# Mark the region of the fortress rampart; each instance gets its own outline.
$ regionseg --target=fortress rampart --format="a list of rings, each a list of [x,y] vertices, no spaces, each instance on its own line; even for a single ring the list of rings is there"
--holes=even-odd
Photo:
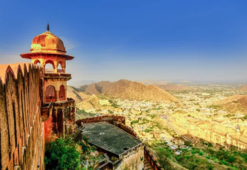
[[[148,161],[153,169],[156,170],[164,170],[158,162],[157,158],[150,152],[152,151],[149,151],[149,150],[145,145],[144,149],[144,153],[145,157]]]
[[[44,123],[42,123],[41,113],[40,86],[40,67],[34,65],[29,63],[5,65],[0,65],[0,136],[0,169],[7,170],[22,170],[37,169],[38,165],[40,169],[44,169],[44,151],[45,147],[44,140]]]
[[[195,139],[202,139],[211,143],[214,145],[220,145],[229,148],[232,146],[236,147],[240,150],[247,150],[247,140],[246,136],[247,132],[244,128],[242,129],[234,129],[231,127],[226,127],[222,125],[213,123],[208,121],[201,122],[195,123],[191,122],[186,119],[180,117],[176,117],[176,119],[170,121],[174,128],[184,135],[188,135],[194,138]]]
[[[117,121],[122,123],[125,124],[125,117],[121,116],[107,115],[103,115],[105,116],[101,116],[86,118],[77,120],[76,123],[78,125],[80,125],[82,121],[82,123],[88,123],[99,122],[106,121],[112,124],[113,124],[114,121]]]

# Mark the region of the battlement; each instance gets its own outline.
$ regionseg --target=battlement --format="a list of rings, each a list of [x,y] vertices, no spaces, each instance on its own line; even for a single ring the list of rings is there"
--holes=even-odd
[[[0,65],[0,79],[3,84],[7,83],[6,82],[7,74],[10,73],[12,74],[15,79],[17,79],[18,73],[20,72],[23,77],[25,72],[28,73],[31,68],[38,68],[38,66],[31,63],[16,63],[12,64]]]
[[[0,65],[0,139],[0,160],[1,158],[0,169],[36,169],[39,164],[40,169],[44,169],[44,124],[42,123],[40,109],[41,104],[40,99],[40,67],[34,65],[29,63],[14,63],[16,64]]]

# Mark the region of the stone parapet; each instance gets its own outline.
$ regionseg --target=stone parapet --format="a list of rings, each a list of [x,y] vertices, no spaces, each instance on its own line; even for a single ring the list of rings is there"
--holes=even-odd
[[[125,124],[125,118],[124,116],[120,116],[104,115],[105,116],[100,116],[89,118],[81,119],[76,121],[76,124],[79,126],[81,126],[81,123],[87,123],[100,122],[105,121],[104,118],[111,118],[112,121],[106,121],[113,124],[131,135],[138,139],[140,139],[139,138],[134,130],[130,127],[126,125]],[[158,162],[157,158],[150,152],[146,146],[144,146],[144,153],[145,159],[147,159],[151,166],[154,170],[164,170]]]
[[[17,169],[37,169],[38,165],[40,170],[44,170],[44,150],[43,125],[44,127],[41,116],[41,104],[39,88],[40,82],[40,67],[30,64],[19,63],[11,65],[0,65],[0,118],[0,169],[8,170]]]
[[[105,121],[110,123],[113,124],[113,122],[123,122],[121,123],[125,124],[125,117],[121,116],[109,115],[103,115],[105,116],[100,116],[88,118],[80,119],[76,121],[76,123],[79,127],[81,124],[82,123],[87,123],[100,122]]]
[[[164,170],[160,165],[157,160],[157,159],[149,150],[145,145],[144,150],[144,155],[146,159],[147,159],[151,166],[154,170]]]

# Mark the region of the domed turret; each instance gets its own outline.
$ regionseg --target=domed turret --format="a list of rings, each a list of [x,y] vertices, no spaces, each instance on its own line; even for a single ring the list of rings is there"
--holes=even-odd
[[[33,63],[37,63],[37,59],[39,58],[43,60],[39,60],[39,61],[43,67],[42,61],[46,61],[43,59],[49,57],[47,56],[53,57],[52,61],[53,60],[59,63],[62,60],[71,60],[75,57],[66,54],[66,50],[63,42],[60,38],[56,36],[49,31],[49,24],[47,24],[47,31],[41,34],[34,37],[31,46],[30,53],[28,53],[20,54],[22,58],[31,59]],[[60,58],[59,62],[58,59],[58,58]],[[44,62],[43,62],[44,65],[46,63]]]
[[[53,34],[49,31],[47,31],[37,36],[33,39],[30,51],[33,52],[42,52],[57,53],[61,53],[65,54],[66,53],[64,45],[62,40]]]

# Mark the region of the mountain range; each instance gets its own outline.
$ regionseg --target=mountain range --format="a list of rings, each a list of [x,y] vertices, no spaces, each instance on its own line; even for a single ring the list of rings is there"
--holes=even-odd
[[[165,90],[170,91],[182,91],[189,90],[193,90],[193,88],[191,87],[179,84],[165,84],[163,85],[155,85],[158,87]]]
[[[174,102],[179,102],[179,100],[164,90],[154,85],[145,85],[145,84],[133,81],[125,80],[121,80],[113,82],[106,81],[102,81],[97,83],[93,83],[89,85],[84,85],[77,89],[81,92],[83,92],[88,95],[93,95],[91,94],[99,95],[116,98],[135,100],[146,100],[156,102],[169,102],[167,103]]]

